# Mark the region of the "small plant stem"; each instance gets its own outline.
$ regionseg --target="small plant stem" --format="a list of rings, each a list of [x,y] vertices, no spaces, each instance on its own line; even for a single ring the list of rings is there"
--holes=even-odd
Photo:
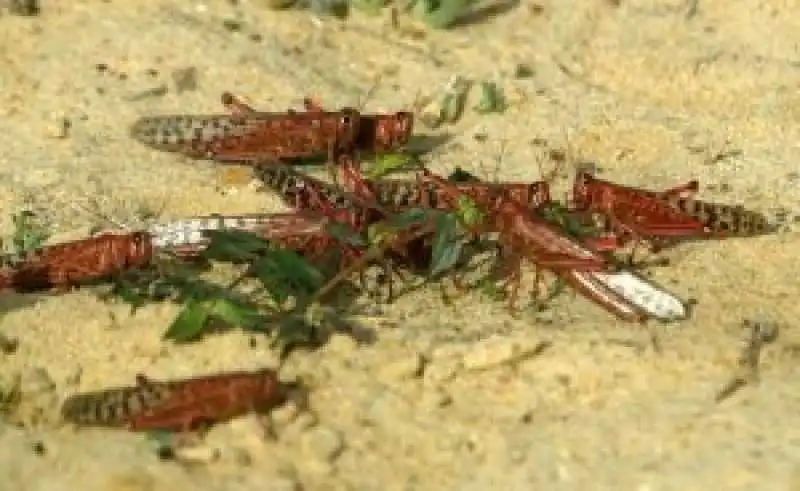
[[[367,252],[358,260],[347,267],[341,270],[330,280],[324,285],[309,299],[308,304],[312,304],[330,292],[336,286],[352,273],[361,269],[370,261],[383,256],[386,251],[392,247],[404,245],[414,240],[434,232],[435,228],[433,224],[426,224],[415,232],[399,240],[388,241],[384,244],[377,247],[370,247]]]

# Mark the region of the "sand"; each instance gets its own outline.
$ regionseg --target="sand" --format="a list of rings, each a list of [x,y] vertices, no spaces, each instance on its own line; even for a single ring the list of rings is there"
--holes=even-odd
[[[63,295],[3,296],[0,334],[20,341],[16,353],[0,355],[4,388],[16,375],[22,376],[24,418],[0,424],[0,489],[29,490],[438,490],[623,489],[646,491],[706,489],[800,490],[800,432],[797,384],[797,232],[790,224],[798,206],[797,163],[800,159],[799,4],[787,1],[602,1],[523,2],[504,14],[448,32],[428,32],[423,40],[391,29],[387,18],[357,14],[345,23],[300,12],[272,12],[262,2],[82,1],[45,3],[40,17],[0,16],[0,228],[9,235],[12,213],[29,206],[51,220],[55,241],[80,237],[101,222],[99,213],[133,224],[148,209],[166,219],[188,215],[282,209],[275,197],[235,183],[216,166],[149,149],[128,138],[129,124],[146,113],[220,113],[219,93],[230,89],[264,110],[282,110],[313,94],[330,107],[358,104],[376,76],[384,76],[365,108],[371,110],[407,109],[417,92],[428,92],[454,75],[500,82],[512,105],[505,114],[480,116],[471,111],[446,131],[453,137],[430,158],[433,171],[448,172],[458,165],[488,178],[535,180],[545,159],[536,138],[602,166],[606,179],[660,189],[699,178],[704,198],[790,216],[784,231],[769,237],[687,244],[666,253],[672,266],[651,270],[654,279],[698,304],[690,321],[656,327],[661,350],[652,349],[646,329],[618,322],[586,300],[562,294],[545,313],[511,316],[501,304],[474,293],[445,305],[435,287],[418,290],[357,320],[377,334],[373,345],[361,346],[339,334],[319,351],[292,355],[281,376],[307,379],[320,423],[290,419],[290,408],[276,413],[278,440],[264,439],[257,419],[248,416],[214,428],[194,453],[195,465],[159,461],[153,443],[141,435],[112,430],[77,429],[58,423],[58,402],[74,392],[132,383],[136,372],[163,379],[276,364],[267,340],[236,331],[213,336],[182,347],[159,339],[177,308],[154,304],[132,316],[125,305],[101,303],[89,289]],[[719,404],[713,398],[734,374],[745,338],[744,318],[780,325],[779,338],[763,349],[759,378]],[[197,69],[197,87],[176,84],[171,74],[189,67]],[[514,66],[523,63],[534,69],[532,78],[513,79]]]

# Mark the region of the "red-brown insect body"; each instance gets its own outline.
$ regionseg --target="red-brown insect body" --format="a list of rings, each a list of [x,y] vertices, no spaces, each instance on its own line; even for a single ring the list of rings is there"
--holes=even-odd
[[[514,304],[519,278],[519,266],[520,249],[542,265],[563,271],[561,276],[577,289],[588,295],[619,317],[626,320],[639,321],[646,317],[640,309],[630,305],[613,292],[584,278],[575,277],[574,271],[561,269],[575,267],[576,255],[587,261],[581,264],[583,270],[602,270],[610,267],[603,257],[565,237],[556,229],[538,218],[536,213],[542,205],[551,202],[548,182],[488,184],[477,181],[452,183],[426,173],[415,181],[389,180],[367,181],[354,167],[342,165],[338,167],[340,183],[362,197],[374,199],[382,205],[394,211],[400,211],[413,207],[422,207],[446,210],[458,207],[458,196],[465,195],[482,205],[498,212],[495,218],[499,221],[505,263],[510,282],[515,284],[511,291],[510,306]],[[525,240],[535,236],[535,241]],[[570,252],[565,257],[564,250]]]
[[[266,187],[274,191],[290,206],[299,210],[316,212],[328,217],[339,223],[347,225],[360,232],[364,232],[369,225],[385,217],[385,212],[374,204],[354,194],[346,192],[335,186],[296,171],[289,166],[281,165],[262,166],[256,173]]]
[[[321,232],[305,233],[300,233],[269,239],[280,248],[293,251],[304,257],[313,264],[321,266],[321,260],[327,258],[330,253],[335,252],[340,253],[338,267],[342,269],[362,256],[363,252],[361,248],[344,243],[339,239],[323,229]]]
[[[608,269],[610,265],[604,256],[578,243],[562,233],[559,229],[531,213],[517,202],[503,196],[497,197],[476,195],[476,204],[487,209],[490,222],[489,226],[492,230],[500,233],[501,241],[513,241],[515,250],[523,250],[528,257],[539,265],[553,269],[568,268],[584,271],[599,271]],[[437,186],[444,191],[441,196],[447,201],[452,209],[458,209],[458,196],[463,193],[458,187],[439,177],[425,171],[421,178],[422,182]]]
[[[596,252],[576,242],[564,234],[560,229],[537,217],[526,214],[526,210],[516,203],[508,200],[502,200],[488,211],[494,216],[496,229],[501,235],[506,237],[526,250],[528,257],[539,265],[553,269],[569,268],[584,271],[600,271],[609,269],[610,265],[606,259]]]
[[[544,244],[551,243],[561,235],[556,233],[556,229],[530,214],[550,200],[549,187],[545,181],[530,183],[500,183],[496,184],[476,182],[462,183],[446,183],[447,187],[443,187],[444,181],[429,183],[425,181],[425,177],[416,181],[396,180],[364,180],[356,170],[340,165],[340,182],[362,196],[372,197],[381,205],[396,212],[415,207],[419,207],[449,210],[457,206],[457,196],[462,195],[468,196],[477,203],[492,209],[507,211],[497,216],[502,219],[503,229],[498,231],[507,233],[511,230],[532,226],[524,217],[530,216],[534,227],[544,226],[539,232],[543,233]],[[507,224],[505,218],[522,217],[524,224]],[[541,244],[528,244],[528,249],[537,249]],[[594,256],[595,261],[605,262],[600,256]],[[581,253],[588,249],[580,248],[574,252]],[[573,242],[567,242],[561,246],[570,246]],[[504,236],[510,241],[510,235]],[[435,180],[440,179],[430,175]]]
[[[72,395],[65,400],[61,409],[63,419],[79,425],[96,426],[126,427],[134,431],[160,430],[183,431],[194,429],[199,425],[220,422],[253,411],[262,412],[282,403],[295,394],[293,389],[301,389],[298,383],[286,384],[280,382],[276,372],[270,369],[231,372],[172,381],[155,381],[138,374],[136,386],[121,387]]]
[[[342,165],[338,167],[340,183],[358,195],[375,201],[388,209],[397,212],[416,207],[450,210],[454,205],[451,191],[468,196],[478,203],[491,203],[493,207],[504,200],[519,204],[534,214],[544,204],[550,202],[549,185],[544,181],[529,183],[483,183],[478,181],[447,183],[450,187],[446,189],[435,184],[431,185],[420,178],[414,181],[406,180],[365,180],[353,166]],[[408,245],[417,249],[416,257],[424,258],[419,264],[428,264],[432,258],[432,252],[427,242],[415,241]]]
[[[194,257],[209,245],[210,239],[205,232],[214,231],[234,230],[250,232],[277,244],[295,237],[316,236],[325,232],[325,221],[308,213],[288,213],[233,215],[222,215],[218,214],[188,218],[174,222],[152,226],[148,230],[153,236],[153,242],[159,248],[168,250],[177,257]]]
[[[647,313],[637,306],[632,304],[615,292],[593,280],[592,277],[584,272],[573,270],[565,270],[559,273],[559,277],[568,284],[575,290],[584,296],[591,299],[605,309],[615,315],[619,319],[629,322],[645,322],[649,317]]]
[[[339,165],[338,170],[338,182],[358,196],[375,201],[381,206],[393,212],[398,212],[417,207],[445,210],[452,209],[453,203],[448,190],[434,184],[427,184],[419,178],[415,180],[396,180],[388,179],[370,180],[364,179],[360,172],[353,165]],[[534,212],[551,200],[548,183],[544,181],[528,183],[518,182],[496,183],[486,183],[477,180],[466,182],[449,182],[450,189],[457,190],[459,194],[467,196],[476,202],[489,206],[502,200],[512,201]]]
[[[183,153],[194,158],[207,158],[224,162],[260,162],[266,164],[284,159],[298,159],[325,155],[332,162],[341,154],[355,155],[359,151],[382,152],[394,150],[406,144],[413,130],[413,114],[408,112],[389,114],[362,115],[354,108],[343,108],[338,111],[326,111],[306,99],[306,111],[289,111],[285,113],[277,113],[257,111],[228,92],[222,94],[223,105],[232,113],[227,115],[171,115],[140,118],[132,127],[131,134],[133,138],[156,149]]]
[[[155,407],[163,403],[173,395],[167,384],[150,381],[145,378],[140,377],[136,386],[120,387],[71,395],[63,403],[61,409],[62,419],[83,426],[108,426],[113,427],[124,426],[136,414],[148,408]]]
[[[445,210],[451,208],[444,197],[445,190],[431,186],[423,186],[417,181],[380,179],[382,180],[365,180],[364,184],[371,190],[379,204],[393,210],[402,210],[415,207],[421,207]],[[481,182],[469,183],[453,183],[454,188],[477,202],[488,202],[501,199],[511,200],[530,210],[535,210],[545,203],[550,202],[549,186],[545,181],[530,183],[485,183]]]
[[[158,405],[146,408],[142,411],[133,415],[128,422],[128,428],[134,431],[159,430],[188,431],[200,425],[223,421],[253,411],[264,411],[284,402],[286,395],[274,370],[266,369],[254,372],[233,372],[170,382],[156,382],[166,384],[170,391],[170,397]]]
[[[344,191],[339,188],[296,171],[289,166],[279,165],[261,166],[257,173],[266,186],[276,192],[290,206],[298,210],[315,212],[334,222],[348,227],[359,236],[364,238],[370,225],[387,217],[386,212],[372,201]],[[315,259],[332,250],[341,250],[339,267],[343,268],[363,255],[365,248],[345,243],[328,234],[321,234],[314,237],[296,237],[298,252]],[[423,247],[418,240],[388,252],[389,258],[414,269],[421,269],[430,264],[429,248]],[[339,165],[352,168],[354,164],[344,155],[339,158]],[[391,267],[385,261],[383,267],[388,271]]]
[[[367,236],[368,227],[373,224],[388,217],[386,210],[369,197],[344,191],[340,188],[329,184],[296,171],[290,167],[281,165],[262,166],[257,173],[267,187],[278,193],[288,205],[300,210],[316,212],[332,221],[350,228],[363,239]],[[391,277],[392,263],[396,262],[416,271],[422,271],[429,267],[431,259],[431,249],[426,237],[421,237],[397,247],[391,247],[386,253],[386,258],[390,261],[381,261],[386,273]],[[344,243],[339,239],[321,235],[313,241],[313,245],[303,253],[308,254],[309,249],[320,255],[332,248],[342,251],[340,267],[344,268],[350,262],[358,259],[364,253],[365,248]],[[343,155],[337,160],[337,168],[349,170],[358,174],[356,166],[350,157]],[[389,296],[391,297],[391,281]],[[299,241],[305,240],[298,237]]]
[[[638,189],[619,185],[595,178],[587,172],[578,172],[573,187],[573,200],[576,211],[585,211],[599,213],[607,217],[618,234],[639,237],[673,237],[701,236],[709,234],[704,225],[693,217],[675,208],[668,203],[667,199],[678,191],[649,194],[643,194]]]
[[[361,250],[343,243],[326,230],[327,219],[311,216],[301,213],[275,214],[276,220],[274,221],[265,218],[261,226],[245,229],[262,237],[278,248],[293,251],[303,256],[312,263],[319,265],[319,261],[332,251],[336,251],[342,253],[340,265],[345,265],[361,256]],[[164,246],[173,254],[182,258],[191,258],[196,257],[208,246],[208,241],[182,245]]]
[[[391,114],[386,113],[380,114],[361,114],[358,131],[358,136],[355,143],[355,150],[359,150],[374,153],[390,152],[405,146],[410,140],[413,130],[414,114],[410,112],[401,111]],[[306,110],[312,113],[321,113],[325,111],[320,105],[310,98],[306,98],[303,103]],[[358,161],[353,163],[358,167]]]
[[[365,180],[356,165],[351,159],[343,158],[337,167],[339,182],[360,199],[380,206],[382,218],[386,217],[385,209],[392,213],[405,211],[414,205],[414,199],[420,204],[416,206],[424,206],[425,193],[417,194],[417,198],[411,199],[411,206],[403,206],[397,199],[404,194],[397,194],[384,200],[377,196],[373,185],[374,181]],[[405,243],[402,247],[393,247],[390,252],[390,256],[397,259],[413,269],[420,271],[429,267],[432,259],[432,248],[428,236],[423,236]],[[409,192],[412,197],[415,190],[422,190],[426,187],[413,183],[413,187],[402,186],[391,191],[405,190]],[[411,229],[404,232],[411,233]]]
[[[647,313],[612,290],[596,281],[586,273],[612,270],[614,266],[605,257],[589,247],[577,242],[515,201],[502,196],[494,198],[485,196],[475,202],[486,209],[488,223],[483,227],[479,226],[476,232],[489,231],[499,232],[501,258],[507,284],[510,288],[509,307],[514,308],[521,276],[521,258],[525,257],[537,265],[551,270],[579,291],[621,319],[632,321],[642,321],[647,318]],[[458,198],[461,192],[456,186],[439,177],[424,171],[420,179],[422,183],[437,186],[445,192],[441,196],[454,209],[458,209]],[[541,273],[537,267],[535,283],[537,291]]]
[[[20,263],[6,268],[0,274],[0,287],[22,292],[45,290],[55,287],[66,288],[112,275],[128,269],[143,266],[152,259],[153,251],[150,234],[143,232],[127,234],[104,233],[90,238],[44,247],[38,251],[32,253]]]
[[[747,209],[740,205],[732,205],[710,202],[678,195],[664,195],[657,192],[642,190],[643,195],[666,201],[673,208],[697,220],[704,226],[707,236],[715,238],[738,237],[751,237],[774,232],[776,228],[763,214]],[[692,181],[685,186],[692,186],[698,181]]]
[[[158,116],[142,118],[134,124],[131,133],[136,140],[156,149],[182,153],[195,158],[208,158],[219,161],[263,161],[285,159],[306,158],[352,150],[358,135],[360,117],[357,111],[345,108],[337,112],[304,112],[272,113],[255,112],[242,115],[210,115]]]
[[[630,237],[637,239],[645,238],[660,243],[681,239],[739,237],[761,235],[775,230],[764,215],[736,206],[705,202],[689,197],[698,191],[699,183],[695,180],[669,190],[659,192],[624,186],[596,178],[586,171],[577,173],[573,189],[573,202],[576,210],[590,213],[601,221],[601,225],[607,230],[613,230],[619,242],[624,243]]]

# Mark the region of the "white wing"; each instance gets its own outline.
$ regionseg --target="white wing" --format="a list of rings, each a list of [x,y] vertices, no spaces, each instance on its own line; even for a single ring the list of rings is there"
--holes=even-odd
[[[270,239],[294,235],[320,233],[324,231],[325,220],[306,217],[302,215],[293,213],[271,213],[273,214],[213,215],[189,218],[172,222],[151,225],[147,230],[151,235],[153,246],[161,248],[203,246],[210,241],[204,232],[214,230],[238,230],[256,232],[266,239]]]
[[[629,302],[647,313],[654,318],[667,322],[687,319],[689,312],[687,304],[671,293],[630,271],[623,271],[613,272],[594,272],[589,274]]]

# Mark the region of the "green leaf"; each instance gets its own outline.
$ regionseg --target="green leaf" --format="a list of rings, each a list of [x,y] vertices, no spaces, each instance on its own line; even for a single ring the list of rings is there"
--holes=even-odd
[[[565,230],[571,236],[580,238],[594,235],[594,231],[592,227],[580,221],[577,216],[560,203],[554,202],[543,205],[538,212],[545,220],[558,226]]]
[[[134,312],[143,306],[148,298],[147,294],[143,292],[141,286],[123,278],[121,278],[113,284],[109,294],[117,297],[125,303],[131,305],[131,312]]]
[[[400,230],[406,229],[412,226],[425,224],[438,216],[444,214],[440,210],[436,210],[424,208],[413,208],[403,211],[402,213],[396,214],[381,222],[390,227]]]
[[[457,213],[460,219],[469,227],[476,226],[483,222],[484,218],[484,214],[478,207],[472,198],[463,194],[458,197],[458,209]]]
[[[413,208],[392,216],[383,221],[371,224],[367,230],[367,236],[370,246],[379,246],[395,238],[399,232],[404,231],[412,227],[424,225],[430,223],[438,216],[444,215],[443,211],[421,208]]]
[[[268,261],[259,261],[253,265],[253,270],[272,300],[279,305],[287,301],[292,293],[291,286],[285,282],[273,263]]]
[[[480,95],[477,105],[472,109],[481,114],[485,114],[494,112],[499,113],[504,111],[507,107],[504,96],[501,91],[494,82],[484,81],[479,85]]]
[[[433,241],[431,272],[431,276],[436,276],[447,270],[452,268],[456,263],[460,256],[462,244],[457,238],[458,234],[458,220],[453,214],[446,214],[437,217],[435,222],[436,230]]]
[[[369,170],[366,174],[369,179],[378,179],[384,177],[389,174],[395,172],[404,168],[414,161],[414,157],[411,155],[403,153],[387,153],[376,156],[375,164],[371,166]]]
[[[286,356],[295,348],[304,346],[309,347],[318,346],[323,337],[320,336],[320,330],[328,321],[326,312],[319,308],[319,304],[313,303],[300,310],[296,310],[283,317],[279,323],[272,344],[272,348],[279,348],[281,352],[280,359],[285,360]]]
[[[441,101],[441,107],[442,121],[448,123],[454,123],[458,121],[463,114],[465,98],[453,93],[444,95]]]
[[[41,247],[50,235],[45,226],[37,221],[35,213],[29,210],[24,210],[11,216],[14,227],[12,242],[15,254],[21,255]]]
[[[307,289],[307,291],[313,291],[321,287],[325,280],[324,276],[317,268],[312,265],[303,257],[293,251],[277,249],[272,251],[276,261],[283,271],[288,272],[287,279],[293,280],[297,285]]]
[[[377,247],[379,248],[396,237],[398,233],[398,229],[385,222],[379,222],[370,225],[367,230],[367,238],[370,247]]]
[[[252,268],[258,278],[273,300],[279,304],[285,302],[290,296],[307,295],[312,293],[322,286],[325,279],[323,274],[302,257],[292,251],[277,249],[272,249],[264,257],[260,258],[253,263]]]
[[[456,74],[448,83],[447,87],[444,92],[439,98],[438,102],[440,111],[441,121],[447,123],[454,123],[458,121],[463,114],[466,103],[468,93],[472,85],[472,81]]]
[[[206,301],[198,301],[193,299],[186,302],[182,310],[173,321],[163,336],[164,339],[169,339],[178,342],[188,342],[197,339],[204,329],[210,317],[209,303]]]
[[[271,247],[270,242],[251,232],[239,230],[231,229],[229,230],[208,230],[203,233],[210,238],[210,242],[208,246],[200,255],[206,259],[229,262],[239,262],[252,259],[254,255],[258,254]]]
[[[209,310],[210,316],[214,317],[231,326],[246,329],[252,325],[255,320],[259,317],[259,313],[255,307],[229,298],[216,298],[210,302],[210,306]]]

